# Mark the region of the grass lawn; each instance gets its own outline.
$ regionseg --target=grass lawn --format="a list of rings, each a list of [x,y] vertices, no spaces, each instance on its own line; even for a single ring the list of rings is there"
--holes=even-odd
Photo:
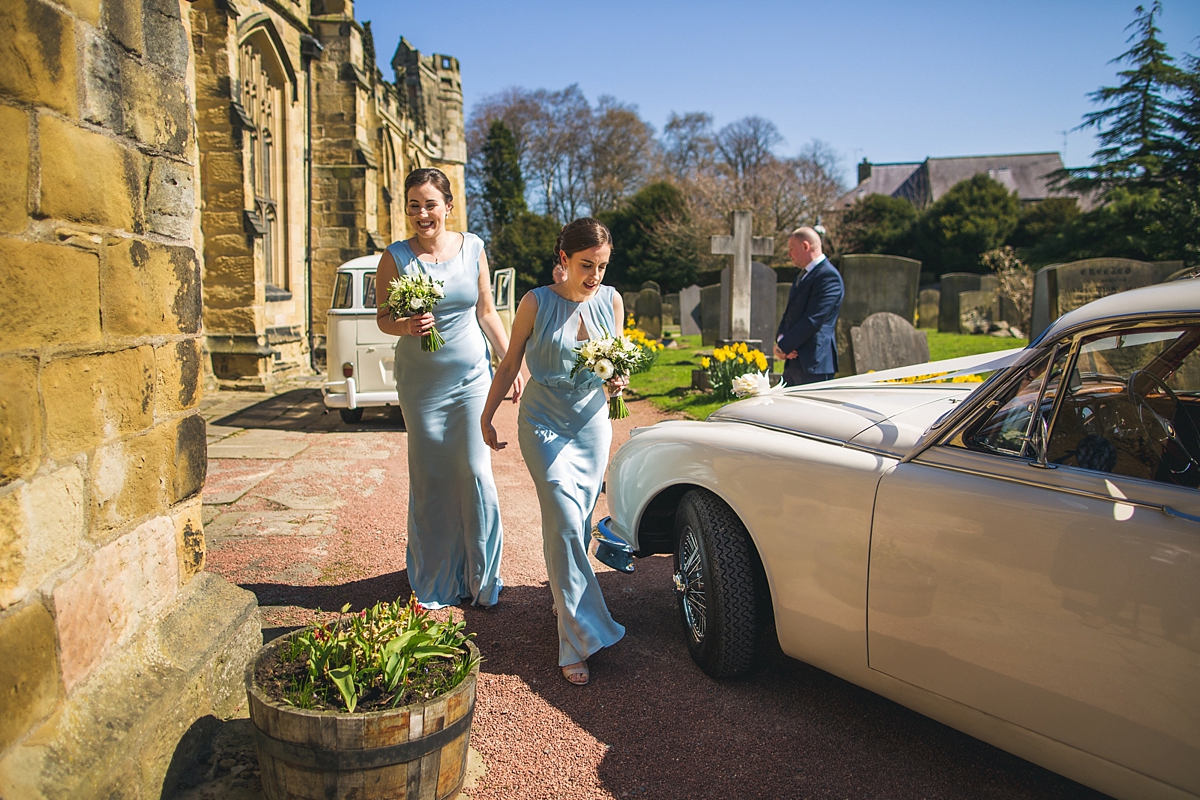
[[[654,367],[648,372],[633,376],[630,383],[630,394],[639,398],[648,400],[661,410],[681,413],[693,419],[703,419],[725,403],[713,399],[709,393],[690,390],[692,369],[700,369],[700,356],[712,354],[712,346],[701,346],[700,336],[675,336],[680,347],[662,350]],[[932,361],[1026,346],[1028,340],[926,331]],[[775,371],[782,372],[782,364],[776,364]]]

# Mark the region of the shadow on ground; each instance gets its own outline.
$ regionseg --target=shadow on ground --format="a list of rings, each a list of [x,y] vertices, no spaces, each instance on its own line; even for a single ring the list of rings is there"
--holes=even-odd
[[[326,409],[320,390],[313,389],[294,389],[283,393],[265,398],[260,402],[213,421],[213,425],[247,429],[251,428],[308,432],[326,431],[359,432],[399,431],[405,430],[398,407],[364,408],[361,423],[345,423],[337,410]]]
[[[588,659],[593,679],[586,688],[568,685],[557,668],[557,636],[548,586],[506,586],[496,608],[461,607],[483,656],[482,675],[514,676],[607,748],[597,771],[602,786],[615,797],[645,799],[827,797],[884,798],[972,798],[1101,800],[1104,796],[785,655],[770,632],[762,639],[755,671],[740,680],[715,681],[700,671],[690,659],[671,586],[671,557],[639,559],[633,576],[605,570],[598,577],[611,611],[627,630],[624,640]],[[257,595],[261,604],[337,610],[348,601],[354,610],[410,592],[406,570],[334,586],[242,585]],[[514,759],[532,742],[512,741],[504,747]],[[293,629],[282,627],[264,630],[264,642]],[[219,772],[224,756],[199,768]]]
[[[639,559],[635,575],[606,571],[598,575],[609,608],[627,630],[624,640],[589,659],[593,679],[587,687],[571,687],[557,670],[556,622],[550,611],[550,593],[547,587],[506,587],[496,610],[464,607],[469,630],[476,631],[485,673],[515,675],[608,748],[597,772],[603,786],[617,798],[839,797],[934,798],[1100,798],[1104,796],[783,654],[772,632],[763,636],[755,670],[744,679],[715,681],[696,668],[688,652],[671,585],[671,557]]]

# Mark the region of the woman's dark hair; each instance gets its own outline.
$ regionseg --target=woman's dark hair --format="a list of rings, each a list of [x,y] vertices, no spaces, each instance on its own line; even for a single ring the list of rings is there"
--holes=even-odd
[[[574,220],[563,227],[556,241],[556,255],[562,253],[569,257],[580,251],[603,245],[612,245],[612,238],[609,229],[602,223],[596,219],[589,217]]]
[[[407,193],[412,188],[431,183],[443,196],[447,204],[453,203],[453,196],[450,183],[446,175],[440,170],[436,168],[420,168],[409,173],[404,183],[405,198],[407,202]]]

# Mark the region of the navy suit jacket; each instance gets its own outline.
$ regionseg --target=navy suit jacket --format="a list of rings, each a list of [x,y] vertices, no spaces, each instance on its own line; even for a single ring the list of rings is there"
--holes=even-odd
[[[797,361],[805,374],[832,374],[837,372],[837,355],[835,337],[835,326],[844,294],[844,285],[840,274],[825,257],[809,271],[801,273],[793,284],[786,309],[777,331],[778,346],[785,353],[798,351]],[[787,366],[792,368],[793,362],[789,361]]]

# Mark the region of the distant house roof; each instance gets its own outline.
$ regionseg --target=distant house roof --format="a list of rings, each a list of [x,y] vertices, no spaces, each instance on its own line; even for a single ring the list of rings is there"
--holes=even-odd
[[[1036,202],[1062,193],[1050,189],[1047,176],[1064,165],[1058,152],[1035,153],[941,158],[928,158],[923,162],[872,164],[864,160],[859,166],[859,184],[836,201],[835,209],[847,208],[863,197],[875,193],[906,199],[919,208],[924,208],[944,195],[951,187],[980,173],[987,174],[1013,191],[1025,202]]]

